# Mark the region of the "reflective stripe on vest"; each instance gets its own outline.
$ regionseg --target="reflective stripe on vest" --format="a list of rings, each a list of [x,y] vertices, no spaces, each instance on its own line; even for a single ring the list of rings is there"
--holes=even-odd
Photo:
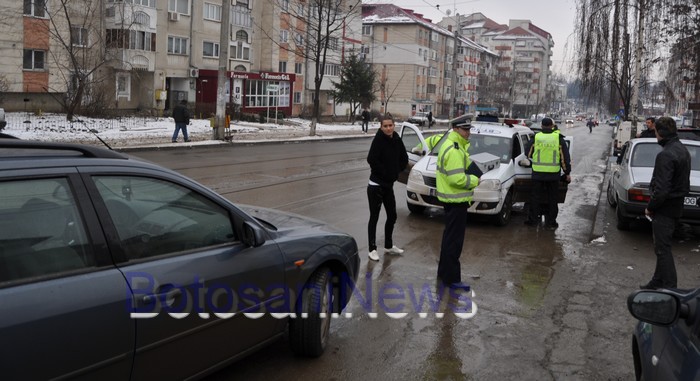
[[[535,137],[533,157],[532,158],[532,169],[537,172],[556,173],[560,171],[560,158],[559,135],[555,133],[543,134],[545,133],[538,133]]]
[[[454,146],[456,145],[450,145],[440,156],[437,165],[437,172],[447,176],[464,173],[466,169],[467,159],[466,155],[462,154],[463,161],[462,166],[463,167],[450,170],[449,171],[444,168],[444,159],[448,152],[453,149],[459,149]],[[448,194],[441,192],[436,189],[436,195],[438,198],[453,199],[462,199],[474,196],[473,195],[473,191],[465,191],[457,193],[452,193]],[[471,184],[471,176],[467,175],[466,178],[466,189],[469,189]]]

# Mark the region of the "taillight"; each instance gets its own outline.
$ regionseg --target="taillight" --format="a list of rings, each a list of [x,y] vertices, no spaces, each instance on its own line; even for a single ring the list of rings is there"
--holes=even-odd
[[[650,195],[646,193],[648,193],[647,189],[633,188],[632,188],[628,190],[628,200],[631,201],[644,202],[648,202],[650,199]]]

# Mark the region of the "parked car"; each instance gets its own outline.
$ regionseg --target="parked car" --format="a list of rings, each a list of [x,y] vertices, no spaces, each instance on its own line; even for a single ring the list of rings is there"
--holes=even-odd
[[[496,156],[499,162],[495,168],[486,172],[481,176],[479,185],[474,189],[473,204],[469,209],[469,213],[492,216],[494,223],[499,226],[507,225],[510,220],[513,203],[529,201],[531,186],[531,168],[520,163],[526,156],[525,150],[534,135],[532,129],[522,126],[510,126],[505,124],[474,121],[472,125],[469,152],[472,156],[481,153],[488,153]],[[405,123],[401,125],[400,132],[409,156],[409,162],[413,163],[406,181],[407,199],[407,207],[411,213],[421,213],[428,207],[443,207],[436,195],[436,179],[437,155],[442,144],[446,139],[447,133],[432,150],[416,154],[410,150],[419,143],[427,147],[421,131],[411,124]],[[566,186],[562,185],[559,202],[564,202],[566,195]]]
[[[5,128],[7,123],[6,120],[5,116],[5,112],[3,108],[0,108],[0,131]]]
[[[567,127],[572,127],[574,123],[574,120],[572,119],[567,119],[566,118],[565,123]]]
[[[635,292],[630,295],[627,302],[630,313],[638,320],[632,338],[632,353],[636,380],[682,381],[700,380],[700,322],[699,315],[700,288],[686,291],[673,289]]]
[[[653,172],[656,156],[662,149],[655,138],[636,138],[626,142],[627,146],[623,151],[623,155],[618,157],[618,164],[613,167],[607,187],[607,195],[609,206],[616,208],[617,228],[621,230],[628,230],[633,219],[645,219],[644,211],[650,198],[649,186]],[[685,199],[683,214],[680,220],[690,224],[700,224],[700,141],[681,139],[691,155],[690,193]]]
[[[0,298],[3,312],[0,316],[0,332],[4,345],[0,349],[0,373],[6,379],[187,379],[200,377],[256,350],[288,332],[292,350],[300,355],[320,356],[329,342],[330,312],[341,312],[347,302],[337,290],[357,278],[360,260],[355,239],[320,222],[296,215],[253,206],[236,206],[211,190],[171,170],[105,149],[79,145],[0,139]]]
[[[407,122],[415,124],[422,126],[426,125],[428,122],[428,113],[424,112],[416,112],[415,114],[407,119]],[[432,123],[429,125],[431,126],[435,124],[435,120],[433,117]]]

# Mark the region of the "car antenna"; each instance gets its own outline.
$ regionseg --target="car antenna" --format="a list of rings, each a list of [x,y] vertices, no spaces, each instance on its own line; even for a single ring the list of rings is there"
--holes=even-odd
[[[111,146],[110,146],[98,135],[98,131],[94,129],[89,129],[89,131],[95,135],[99,141],[103,143],[109,150],[113,150]]]

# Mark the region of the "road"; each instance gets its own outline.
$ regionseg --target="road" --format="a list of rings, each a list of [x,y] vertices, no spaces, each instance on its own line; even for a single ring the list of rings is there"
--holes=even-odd
[[[552,231],[524,226],[524,213],[515,213],[509,226],[499,228],[485,220],[470,218],[461,262],[464,279],[472,285],[477,312],[471,319],[463,319],[451,313],[423,318],[415,311],[400,319],[390,318],[374,305],[375,319],[358,297],[346,309],[353,317],[334,319],[331,340],[324,356],[317,359],[296,358],[289,350],[286,338],[207,378],[211,380],[280,380],[299,379],[346,380],[515,380],[633,380],[631,333],[635,321],[626,310],[626,296],[651,277],[655,262],[649,224],[640,223],[630,232],[617,232],[613,218],[601,194],[610,144],[611,126],[598,126],[590,135],[584,124],[580,122],[562,132],[574,137],[572,184],[565,204],[560,205],[559,229]],[[323,220],[356,237],[362,255],[359,289],[362,297],[386,287],[434,287],[443,225],[441,210],[431,210],[423,215],[411,215],[405,205],[405,185],[396,184],[398,219],[393,241],[407,251],[401,256],[384,255],[379,262],[367,261],[367,212],[366,187],[369,171],[365,160],[370,138],[339,141],[169,150],[137,153],[141,157],[173,169],[207,185],[234,202],[276,208]],[[681,288],[700,285],[700,240],[693,230],[674,246]],[[378,227],[378,240],[382,241],[383,212]]]

